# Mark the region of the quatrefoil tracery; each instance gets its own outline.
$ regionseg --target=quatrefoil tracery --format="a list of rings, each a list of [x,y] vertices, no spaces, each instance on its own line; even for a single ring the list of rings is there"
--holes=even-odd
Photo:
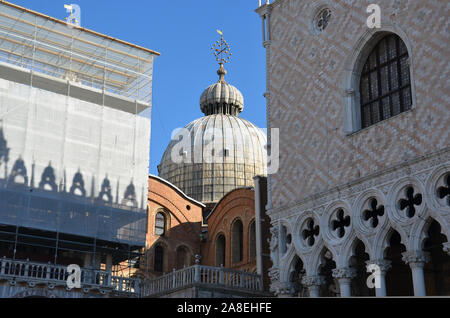
[[[402,211],[405,210],[406,215],[408,218],[412,218],[415,216],[416,212],[416,206],[420,206],[422,203],[422,194],[419,193],[415,194],[415,189],[411,186],[407,188],[406,188],[405,192],[406,198],[400,199],[398,202],[399,209]]]
[[[350,226],[350,216],[344,216],[345,214],[343,209],[339,209],[336,214],[337,218],[338,219],[333,220],[332,223],[332,229],[333,231],[337,231],[337,236],[340,238],[344,237],[345,233],[345,228]]]
[[[319,234],[320,232],[320,228],[317,224],[316,226],[315,223],[313,219],[311,219],[307,221],[306,227],[307,228],[302,231],[302,236],[303,238],[310,247],[314,245],[316,238]]]
[[[369,209],[364,211],[363,214],[363,219],[366,221],[370,221],[372,228],[376,228],[377,227],[379,223],[379,219],[383,216],[385,212],[384,207],[383,205],[378,205],[378,203],[377,199],[373,198],[369,203]]]

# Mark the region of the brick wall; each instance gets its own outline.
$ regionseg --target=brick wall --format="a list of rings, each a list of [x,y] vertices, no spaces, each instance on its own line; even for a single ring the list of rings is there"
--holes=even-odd
[[[251,272],[256,272],[256,258],[250,258],[250,246],[249,242],[250,238],[250,225],[255,219],[254,192],[252,189],[242,188],[233,191],[227,194],[217,205],[208,218],[208,238],[202,247],[202,253],[203,257],[202,264],[212,266],[216,266],[221,264],[216,264],[216,240],[219,235],[224,235],[226,243],[225,262],[224,267],[239,270],[245,270]],[[243,225],[243,260],[240,262],[233,262],[232,257],[232,226],[239,219]]]
[[[159,275],[163,273],[153,271],[154,261],[154,249],[157,244],[161,244],[164,248],[164,272],[167,273],[177,267],[177,249],[181,247],[185,247],[189,250],[188,257],[188,266],[193,265],[195,261],[194,258],[196,254],[200,254],[200,236],[202,228],[202,212],[203,206],[197,202],[190,199],[170,184],[161,179],[149,176],[148,225],[146,240],[146,247],[147,251],[146,256],[148,260],[148,267],[150,275]],[[165,213],[167,222],[165,234],[162,236],[155,235],[155,217],[158,212]],[[147,264],[145,261],[141,269],[147,271]]]

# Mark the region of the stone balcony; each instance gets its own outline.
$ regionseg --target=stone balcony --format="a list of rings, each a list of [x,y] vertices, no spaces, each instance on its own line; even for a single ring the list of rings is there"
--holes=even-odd
[[[196,265],[175,271],[155,279],[142,281],[142,279],[112,276],[110,272],[81,268],[81,288],[70,290],[67,285],[67,280],[70,274],[65,266],[7,259],[8,258],[0,258],[0,293],[4,296],[13,295],[24,288],[54,290],[56,297],[86,297],[81,295],[100,295],[114,297],[185,298],[240,297],[244,298],[269,296],[263,289],[262,276],[246,272],[227,269],[222,267],[213,267]],[[5,291],[6,286],[9,286],[9,290]]]
[[[179,297],[187,298],[238,297],[264,297],[269,295],[263,291],[262,276],[246,272],[232,270],[221,267],[212,267],[199,265],[195,265],[165,275],[155,279],[145,281],[142,287],[142,297],[181,298]]]
[[[70,274],[67,270],[67,266],[62,266],[50,264],[37,263],[26,261],[13,260],[5,258],[0,258],[0,281],[7,281],[12,287],[24,283],[30,287],[45,286],[50,289],[61,288],[68,290],[67,283],[67,279]],[[140,279],[114,276],[110,273],[105,271],[85,269],[81,268],[81,289],[84,293],[95,292],[102,294],[111,294],[122,297],[140,297],[140,287],[141,283]]]

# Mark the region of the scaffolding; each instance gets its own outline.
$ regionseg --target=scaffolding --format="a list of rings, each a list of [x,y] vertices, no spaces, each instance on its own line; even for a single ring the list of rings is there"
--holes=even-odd
[[[33,71],[76,83],[148,105],[151,104],[152,91],[153,59],[160,53],[125,42],[93,31],[67,24],[63,21],[27,9],[1,0],[0,5],[0,61]]]
[[[92,31],[78,27],[5,1],[0,0],[0,250],[1,256],[14,260],[27,258],[43,263],[66,264],[84,262],[99,267],[108,264],[113,273],[132,274],[130,268],[138,267],[147,229],[147,187],[150,121],[142,112],[151,108],[152,96],[153,60],[160,53]]]

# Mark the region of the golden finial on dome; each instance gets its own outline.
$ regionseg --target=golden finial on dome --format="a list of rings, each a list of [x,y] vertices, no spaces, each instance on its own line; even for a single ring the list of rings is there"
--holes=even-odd
[[[225,82],[224,76],[225,76],[227,72],[226,71],[223,66],[225,64],[229,62],[231,58],[232,55],[229,44],[225,41],[223,37],[223,33],[221,30],[217,30],[217,32],[220,36],[220,40],[216,41],[216,42],[211,48],[214,52],[216,59],[220,66],[220,68],[217,72],[220,77],[218,82]]]

